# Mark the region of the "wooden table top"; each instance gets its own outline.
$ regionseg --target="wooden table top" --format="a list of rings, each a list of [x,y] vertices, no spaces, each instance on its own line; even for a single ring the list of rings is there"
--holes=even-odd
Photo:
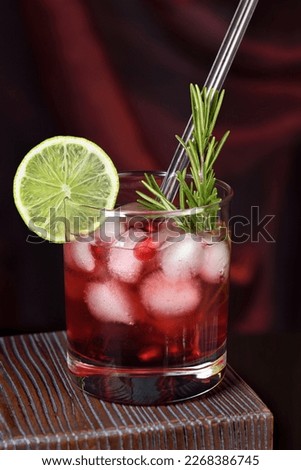
[[[163,406],[133,406],[108,403],[87,395],[75,387],[69,377],[65,358],[66,338],[64,331],[27,335],[0,337],[0,449],[192,449],[271,449],[273,436],[273,417],[270,411],[251,388],[228,366],[224,380],[216,389],[200,397],[180,403]]]

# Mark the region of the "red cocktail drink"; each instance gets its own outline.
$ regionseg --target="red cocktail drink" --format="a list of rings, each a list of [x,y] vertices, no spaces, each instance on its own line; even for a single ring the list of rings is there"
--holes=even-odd
[[[203,216],[202,210],[189,213],[156,214],[126,206],[119,211],[114,211],[88,241],[83,239],[65,245],[65,280],[69,367],[76,382],[85,390],[106,400],[137,404],[149,404],[175,401],[197,395],[213,387],[221,380],[226,362],[226,350],[229,270],[230,248],[226,224],[227,200],[222,203],[214,229],[191,234],[182,224],[184,218]],[[139,176],[127,177],[120,181],[126,189],[126,198],[139,183]],[[226,200],[232,190],[223,183],[221,189]]]

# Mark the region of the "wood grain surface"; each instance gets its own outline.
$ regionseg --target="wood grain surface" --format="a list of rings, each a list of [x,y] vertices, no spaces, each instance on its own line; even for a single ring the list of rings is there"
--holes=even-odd
[[[173,405],[161,406],[132,406],[107,403],[85,394],[80,390],[75,388],[69,377],[65,359],[66,337],[64,332],[58,332],[6,337],[0,339],[0,449],[196,449],[272,449],[273,419],[272,414],[252,389],[229,367],[222,383],[214,390],[198,398]]]

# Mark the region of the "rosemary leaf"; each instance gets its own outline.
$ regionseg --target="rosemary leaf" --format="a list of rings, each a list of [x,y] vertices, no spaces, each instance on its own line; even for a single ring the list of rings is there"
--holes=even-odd
[[[205,230],[211,230],[215,227],[220,200],[217,192],[215,174],[213,167],[229,135],[228,130],[218,142],[213,133],[224,98],[224,90],[220,92],[205,87],[201,89],[196,85],[190,84],[190,91],[193,127],[192,137],[185,143],[181,137],[175,136],[185,150],[189,160],[189,172],[185,169],[176,173],[176,177],[179,183],[179,205],[180,209],[204,207],[201,216],[192,213],[189,217],[179,217],[175,218],[176,223],[186,231],[199,232]],[[165,197],[153,175],[144,174],[146,179],[142,182],[148,192],[146,195],[141,191],[136,191],[140,198],[137,202],[152,210],[175,210],[176,206]]]

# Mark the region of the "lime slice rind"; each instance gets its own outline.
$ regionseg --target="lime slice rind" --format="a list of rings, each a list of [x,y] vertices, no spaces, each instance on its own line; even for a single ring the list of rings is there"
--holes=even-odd
[[[46,140],[30,150],[19,165],[14,180],[14,198],[16,206],[26,225],[41,237],[56,243],[63,243],[77,236],[81,237],[98,228],[101,222],[100,214],[102,209],[113,209],[119,189],[119,183],[117,171],[113,163],[106,153],[98,146],[85,138],[66,136],[58,136]]]

